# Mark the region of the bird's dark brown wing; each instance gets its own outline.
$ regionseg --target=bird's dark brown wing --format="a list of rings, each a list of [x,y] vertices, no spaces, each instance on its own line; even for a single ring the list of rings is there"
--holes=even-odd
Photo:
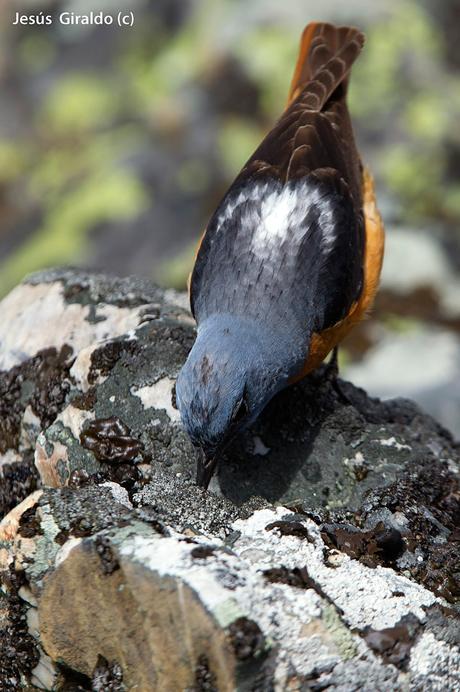
[[[347,76],[362,44],[362,36],[357,30],[316,23],[313,29],[306,29],[291,91],[292,101],[278,122],[243,168],[210,221],[199,250],[191,280],[191,299],[192,309],[198,321],[215,312],[239,312],[262,319],[270,309],[273,319],[300,321],[310,315],[309,329],[321,330],[343,318],[362,289],[364,234],[361,192],[362,172],[345,100]]]
[[[336,169],[350,187],[355,203],[361,207],[362,170],[354,138],[346,101],[346,95],[350,70],[364,43],[364,35],[356,29],[349,27],[336,27],[327,23],[310,23],[303,32],[299,56],[290,89],[287,107],[280,119],[248,161],[233,183],[237,185],[246,178],[269,174],[285,182],[302,177],[316,169],[326,167]]]

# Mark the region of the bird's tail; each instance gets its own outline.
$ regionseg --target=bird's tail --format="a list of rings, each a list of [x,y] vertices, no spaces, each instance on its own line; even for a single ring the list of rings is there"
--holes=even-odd
[[[307,99],[306,107],[311,110],[321,110],[325,104],[340,85],[345,94],[351,67],[361,50],[365,40],[364,35],[356,28],[343,26],[339,27],[326,23],[312,22],[306,26],[302,35],[299,54],[289,93],[288,100],[288,106],[305,91],[305,98],[302,96],[302,102]]]

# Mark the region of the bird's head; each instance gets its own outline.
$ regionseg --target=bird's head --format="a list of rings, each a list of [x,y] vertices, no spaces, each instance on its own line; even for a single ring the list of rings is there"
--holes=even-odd
[[[243,325],[230,322],[205,325],[199,329],[197,339],[178,377],[176,385],[176,397],[183,424],[194,445],[201,448],[203,458],[198,465],[197,483],[206,487],[210,480],[221,453],[233,438],[255,420],[276,389],[276,377],[264,354],[263,338],[256,332],[244,329]]]

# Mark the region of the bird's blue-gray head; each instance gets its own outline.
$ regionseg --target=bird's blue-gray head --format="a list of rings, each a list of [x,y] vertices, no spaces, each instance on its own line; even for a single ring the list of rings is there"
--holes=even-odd
[[[205,465],[206,472],[198,473],[198,482],[207,486],[221,451],[235,436],[253,422],[273,395],[287,383],[290,373],[283,363],[286,359],[286,349],[269,333],[244,318],[227,315],[210,317],[199,327],[196,341],[178,377],[176,385],[176,397],[183,424],[194,445],[201,448],[207,461]]]
[[[193,443],[203,449],[207,455],[215,454],[228,442],[228,438],[232,436],[248,423],[250,414],[253,407],[251,381],[252,358],[247,355],[248,344],[243,348],[236,329],[229,325],[217,330],[206,324],[199,331],[194,345],[179,375],[176,385],[176,397],[183,424]]]

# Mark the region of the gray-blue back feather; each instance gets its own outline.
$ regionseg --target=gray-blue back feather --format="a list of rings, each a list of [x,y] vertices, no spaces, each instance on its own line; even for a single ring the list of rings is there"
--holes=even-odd
[[[229,313],[251,317],[277,330],[292,331],[303,324],[306,332],[310,325],[317,331],[327,328],[346,316],[352,303],[362,290],[364,232],[362,215],[356,214],[352,198],[344,181],[331,171],[318,171],[306,178],[283,185],[277,180],[267,179],[233,191],[224,201],[212,219],[202,243],[192,277],[191,290],[193,311],[198,323],[215,313]],[[263,233],[264,211],[271,199],[289,200],[286,217],[279,218],[280,232],[274,237]]]

